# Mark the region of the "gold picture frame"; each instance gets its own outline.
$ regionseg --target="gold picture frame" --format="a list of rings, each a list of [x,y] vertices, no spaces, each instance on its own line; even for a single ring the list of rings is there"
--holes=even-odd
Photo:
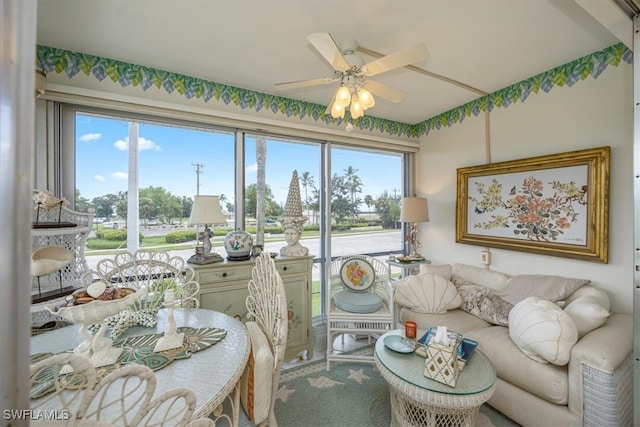
[[[608,222],[610,159],[610,146],[462,168],[457,169],[456,226],[456,242],[519,251],[571,258],[602,263],[608,263]]]

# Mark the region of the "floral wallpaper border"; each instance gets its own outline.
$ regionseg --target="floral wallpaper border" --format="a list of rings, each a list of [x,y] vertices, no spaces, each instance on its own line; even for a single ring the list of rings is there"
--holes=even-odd
[[[347,111],[346,119],[333,119],[330,114],[325,114],[326,106],[258,92],[157,69],[101,57],[45,46],[38,44],[36,54],[36,67],[47,73],[65,73],[70,79],[81,72],[87,76],[92,75],[100,81],[108,78],[124,87],[132,85],[146,90],[152,86],[163,89],[169,94],[175,91],[189,99],[193,98],[202,99],[205,103],[214,99],[227,105],[231,103],[243,109],[252,109],[256,111],[267,109],[276,114],[282,114],[288,117],[310,118],[328,124],[333,123],[339,125],[351,119]],[[472,115],[476,116],[482,112],[498,107],[505,108],[518,101],[524,102],[531,93],[548,92],[555,86],[571,85],[590,76],[595,79],[610,65],[618,66],[622,61],[632,65],[632,50],[619,43],[527,79],[416,124],[407,124],[366,115],[351,122],[360,130],[376,131],[395,137],[406,137],[417,138],[443,126],[449,127]]]

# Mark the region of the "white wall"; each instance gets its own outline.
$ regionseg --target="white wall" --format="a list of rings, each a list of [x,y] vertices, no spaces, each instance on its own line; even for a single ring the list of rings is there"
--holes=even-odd
[[[507,250],[491,250],[492,256],[490,268],[510,274],[525,273],[554,274],[592,279],[593,284],[610,292],[613,311],[632,313],[633,261],[633,96],[632,67],[625,62],[616,67],[609,66],[596,80],[590,77],[570,87],[555,87],[548,93],[531,94],[524,102],[493,110],[490,114],[490,162],[496,162],[603,146],[611,146],[611,168],[609,222],[609,264],[602,264]],[[423,243],[422,254],[436,263],[460,262],[480,266],[480,246],[455,243],[456,168],[486,163],[485,115],[467,117],[462,123],[432,131],[421,139],[418,157],[417,195],[429,198],[430,222],[419,225],[419,237]]]

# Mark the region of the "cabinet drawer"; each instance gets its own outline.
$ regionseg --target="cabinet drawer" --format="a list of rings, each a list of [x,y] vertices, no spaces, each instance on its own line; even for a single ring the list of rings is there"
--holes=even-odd
[[[204,269],[198,270],[197,274],[200,283],[218,283],[222,281],[237,280],[241,280],[246,279],[248,281],[251,277],[251,266],[247,267],[246,265],[234,265],[224,264],[218,268]]]
[[[306,259],[293,259],[289,260],[285,258],[276,260],[276,267],[280,275],[283,276],[298,274],[303,274],[308,273],[308,269],[307,264],[310,262]]]

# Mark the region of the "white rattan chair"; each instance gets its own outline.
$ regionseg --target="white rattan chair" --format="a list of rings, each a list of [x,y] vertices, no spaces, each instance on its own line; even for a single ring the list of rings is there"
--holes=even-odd
[[[249,318],[254,318],[254,322],[247,322],[247,327],[251,336],[252,352],[241,383],[243,387],[251,387],[251,390],[242,390],[243,400],[243,407],[248,417],[257,425],[277,426],[274,410],[275,401],[286,347],[288,330],[288,315],[286,295],[282,281],[274,262],[266,251],[258,256],[252,271],[252,277],[248,285],[249,294],[246,300],[246,304]],[[247,377],[255,374],[253,360],[259,352],[269,350],[271,353],[267,359],[272,364],[269,366],[271,375],[268,381],[262,383],[263,387],[259,387],[253,379]],[[258,416],[252,409],[248,410],[247,405],[259,400],[267,403]],[[248,403],[245,398],[250,393],[252,402]],[[255,335],[258,329],[261,334]],[[254,415],[253,420],[250,413]]]
[[[334,351],[334,341],[338,335],[351,334],[356,337],[364,335],[370,338],[383,333],[394,328],[394,309],[392,288],[387,278],[388,273],[387,266],[382,262],[370,256],[364,255],[354,255],[337,258],[330,264],[329,291],[327,301],[327,370],[329,370],[331,361],[352,361],[374,363],[373,355],[351,354],[346,354]],[[376,311],[369,313],[359,313],[346,311],[337,307],[334,301],[334,295],[346,288],[340,275],[343,265],[354,260],[363,260],[373,268],[375,275],[373,284],[365,291],[375,293],[382,299],[382,305]]]

